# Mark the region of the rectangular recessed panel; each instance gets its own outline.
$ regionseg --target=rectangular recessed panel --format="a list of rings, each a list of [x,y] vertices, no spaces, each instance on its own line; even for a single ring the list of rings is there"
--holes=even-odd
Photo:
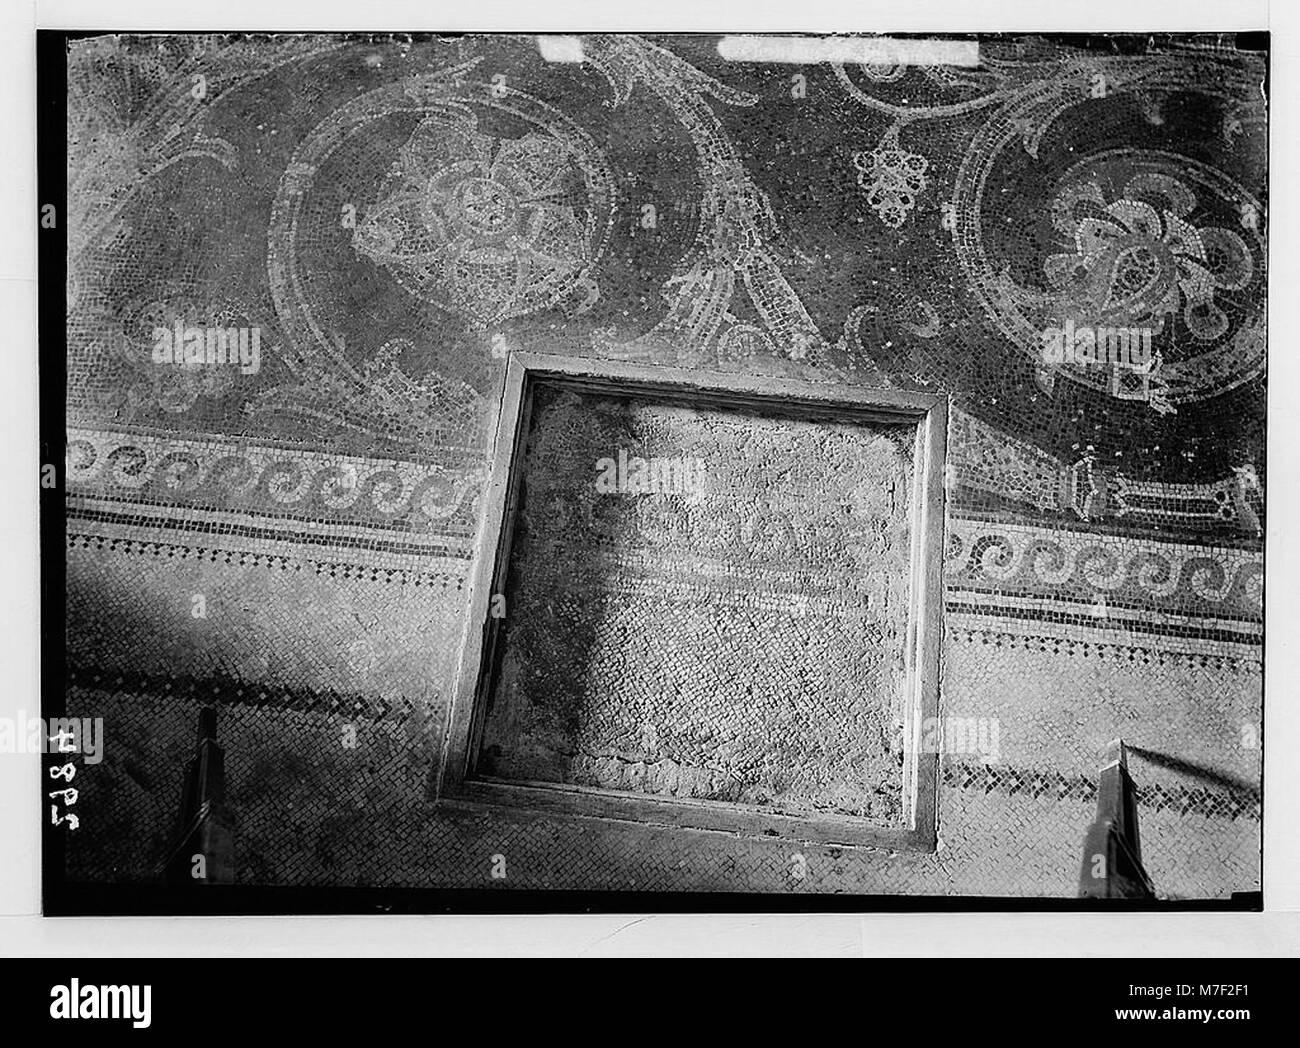
[[[534,388],[505,590],[504,623],[476,773],[496,778],[595,787],[634,794],[734,803],[788,815],[839,814],[892,828],[904,825],[903,737],[916,423],[798,418],[737,408],[681,404],[541,382]]]

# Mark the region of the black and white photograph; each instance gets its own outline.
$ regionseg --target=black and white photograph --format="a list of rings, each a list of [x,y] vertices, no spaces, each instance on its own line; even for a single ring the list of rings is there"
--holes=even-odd
[[[1267,826],[1294,833],[1294,786],[1265,786],[1265,724],[1289,699],[1289,626],[1273,620],[1265,659],[1265,562],[1290,558],[1293,474],[1268,456],[1294,453],[1267,395],[1289,332],[1269,334],[1270,268],[1289,264],[1271,237],[1272,121],[1283,39],[1251,3],[1212,19],[1147,3],[1155,30],[1049,17],[1014,31],[997,11],[863,28],[867,10],[757,27],[743,9],[701,20],[515,10],[515,29],[466,9],[372,29],[372,12],[333,6],[324,26],[291,9],[157,20],[41,19],[20,44],[35,60],[23,107],[35,148],[29,295],[31,368],[10,388],[28,452],[20,473],[33,592],[18,603],[36,690],[14,687],[0,722],[5,774],[22,763],[27,875],[44,920],[280,916],[508,915],[521,929],[548,914],[1011,914],[1062,921],[1074,914],[1263,920]],[[1288,910],[1300,904],[1294,865],[1276,872]],[[50,1007],[84,1020],[75,986]],[[1270,597],[1286,606],[1294,581],[1271,576]]]

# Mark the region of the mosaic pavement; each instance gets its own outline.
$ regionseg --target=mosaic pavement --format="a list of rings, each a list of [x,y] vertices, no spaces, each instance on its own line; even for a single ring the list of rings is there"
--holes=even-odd
[[[1265,56],[1198,39],[1115,40],[1105,49],[1033,37],[982,40],[979,66],[790,66],[724,61],[713,37],[582,37],[582,63],[546,62],[532,37],[98,36],[68,47],[67,532],[69,714],[106,718],[106,759],[82,777],[82,826],[68,841],[70,879],[152,882],[168,842],[199,705],[219,706],[241,883],[1073,895],[1103,746],[1122,735],[1139,789],[1144,859],[1163,898],[1210,899],[1259,888],[1266,235]],[[950,394],[940,714],[996,726],[998,744],[941,756],[938,851],[924,856],[431,806],[425,787],[441,751],[506,360],[522,351]],[[798,560],[821,504],[815,491],[768,536],[776,561]],[[683,632],[726,607],[707,578],[678,571]],[[845,531],[819,554],[823,598],[859,552]],[[777,614],[761,624],[775,646],[802,647],[807,621]],[[659,602],[688,552],[667,544],[650,583]],[[800,720],[817,743],[849,731],[838,701],[826,721]],[[818,634],[819,660],[846,646]],[[637,743],[647,755],[672,746],[663,736]],[[506,857],[508,878],[490,877],[493,855]],[[801,804],[828,800],[796,782]]]

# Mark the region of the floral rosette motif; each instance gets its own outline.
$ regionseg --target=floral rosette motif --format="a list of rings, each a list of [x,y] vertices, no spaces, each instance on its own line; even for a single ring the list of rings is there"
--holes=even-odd
[[[1073,244],[1073,251],[1050,255],[1043,266],[1051,286],[1064,295],[1078,318],[1116,320],[1162,332],[1167,317],[1180,315],[1193,339],[1205,343],[1221,338],[1230,328],[1229,318],[1216,299],[1217,292],[1243,290],[1254,274],[1253,259],[1244,239],[1233,230],[1213,225],[1198,225],[1191,219],[1199,203],[1193,191],[1173,176],[1150,172],[1133,175],[1112,200],[1098,181],[1090,179],[1069,183],[1053,201],[1053,223]]]
[[[533,131],[516,138],[497,138],[481,133],[472,122],[451,123],[431,116],[423,121],[401,151],[394,174],[354,233],[354,246],[361,254],[387,269],[412,294],[458,314],[483,331],[554,305],[582,284],[591,261],[589,219],[583,178],[571,147],[559,138]]]

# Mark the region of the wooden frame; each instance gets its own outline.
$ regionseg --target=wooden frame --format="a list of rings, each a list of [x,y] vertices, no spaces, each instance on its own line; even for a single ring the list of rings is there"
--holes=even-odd
[[[708,830],[819,843],[930,851],[935,848],[938,754],[922,750],[923,727],[937,714],[941,631],[947,398],[935,395],[840,385],[819,385],[785,379],[533,354],[514,354],[509,361],[500,409],[492,472],[481,515],[479,553],[471,589],[469,612],[444,746],[431,791],[438,803],[626,821],[672,828]],[[532,391],[539,382],[610,395],[639,396],[660,402],[751,409],[809,420],[915,422],[917,429],[914,478],[905,737],[911,741],[903,765],[904,827],[884,828],[849,816],[773,814],[739,804],[636,794],[557,783],[507,781],[475,776],[486,708],[494,682],[502,621],[492,616],[492,595],[504,591],[530,417]]]

